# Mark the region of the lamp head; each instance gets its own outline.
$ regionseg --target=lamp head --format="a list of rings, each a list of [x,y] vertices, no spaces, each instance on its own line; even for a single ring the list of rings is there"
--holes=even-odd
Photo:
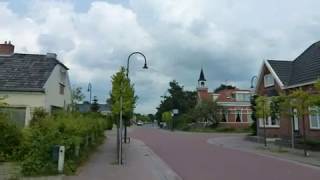
[[[148,67],[146,63],[145,63],[143,67],[143,69],[148,69]]]

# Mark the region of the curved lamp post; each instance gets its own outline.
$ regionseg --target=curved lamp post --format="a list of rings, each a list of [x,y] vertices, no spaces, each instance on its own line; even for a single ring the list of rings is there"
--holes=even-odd
[[[257,79],[258,77],[257,76],[254,76],[251,78],[251,86],[250,86],[252,89],[255,88],[256,86],[254,86],[254,81],[257,81]],[[257,85],[255,84],[255,85]]]
[[[147,62],[145,55],[143,53],[136,51],[138,52],[134,52],[129,55],[127,61],[126,75],[128,80],[129,80],[129,69],[130,59],[133,55],[137,54],[142,56],[144,59],[144,66],[141,68],[146,69],[148,69]],[[124,143],[127,143],[127,123],[123,124],[125,125],[124,134]]]
[[[141,55],[144,59],[145,62],[143,67],[141,68],[145,69],[148,69],[146,58],[144,54],[140,52],[135,52],[131,53],[128,57],[127,62],[126,75],[129,80],[129,64],[131,56],[137,54]]]

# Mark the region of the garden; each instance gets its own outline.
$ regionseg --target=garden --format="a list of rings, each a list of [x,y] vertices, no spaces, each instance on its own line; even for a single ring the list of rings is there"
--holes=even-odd
[[[0,162],[14,162],[20,167],[22,175],[27,176],[54,175],[59,173],[57,169],[57,161],[54,157],[53,152],[54,147],[58,145],[65,147],[65,153],[64,174],[73,174],[76,170],[89,156],[94,151],[96,147],[102,143],[105,137],[104,131],[108,129],[112,129],[113,124],[110,117],[103,116],[98,113],[58,112],[50,115],[43,109],[37,107],[34,111],[30,126],[23,128],[18,128],[10,119],[6,113],[0,113],[0,136],[2,137],[0,140]]]

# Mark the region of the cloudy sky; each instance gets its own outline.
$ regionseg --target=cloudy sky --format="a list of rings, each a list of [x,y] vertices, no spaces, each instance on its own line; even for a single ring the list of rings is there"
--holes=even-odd
[[[111,88],[110,78],[121,66],[126,64],[126,58],[132,51],[141,51],[146,55],[150,69],[142,71],[143,60],[137,56],[132,59],[130,76],[135,85],[139,100],[136,112],[146,113],[155,112],[155,107],[159,104],[160,96],[165,94],[169,81],[174,79],[190,90],[195,89],[200,68],[204,69],[209,88],[213,89],[222,83],[228,83],[244,88],[250,88],[250,78],[258,73],[263,59],[277,59],[292,60],[310,45],[320,39],[320,0],[270,0],[266,1],[250,0],[116,0],[97,1],[93,0],[9,0],[0,0],[0,42],[11,40],[16,47],[16,52],[29,53],[39,53],[54,52],[58,54],[58,58],[70,68],[71,81],[74,87],[81,86],[86,90],[89,81],[93,86],[93,94],[97,96],[101,102],[105,101]]]

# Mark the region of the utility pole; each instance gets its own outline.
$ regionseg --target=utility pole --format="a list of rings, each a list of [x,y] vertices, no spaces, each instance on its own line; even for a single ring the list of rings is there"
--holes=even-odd
[[[88,86],[88,90],[86,90],[90,93],[89,97],[89,101],[91,105],[92,90],[92,86],[90,82],[89,82]]]
[[[121,165],[122,165],[122,158],[123,160],[122,155],[123,155],[122,150],[122,142],[123,122],[122,115],[123,117],[123,79],[121,79],[120,90],[120,109],[119,118],[119,122],[117,130],[117,152],[118,164]]]

